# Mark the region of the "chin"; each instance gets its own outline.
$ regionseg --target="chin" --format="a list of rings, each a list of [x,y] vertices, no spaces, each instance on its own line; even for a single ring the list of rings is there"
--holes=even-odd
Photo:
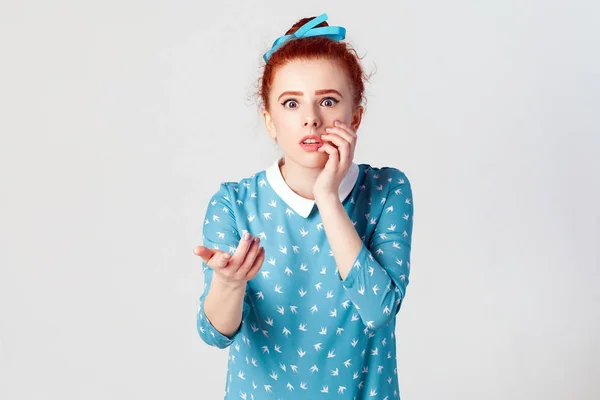
[[[324,167],[328,160],[328,154],[319,152],[309,152],[301,151],[300,153],[296,153],[292,155],[288,154],[286,156],[291,159],[294,163],[306,168],[324,168]]]

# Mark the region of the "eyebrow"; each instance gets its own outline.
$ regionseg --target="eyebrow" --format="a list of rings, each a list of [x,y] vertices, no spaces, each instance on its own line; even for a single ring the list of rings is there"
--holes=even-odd
[[[343,98],[342,94],[336,90],[332,89],[320,89],[322,90],[317,90],[315,91],[315,95],[319,95],[331,93],[334,93]],[[280,100],[283,96],[287,95],[302,96],[304,92],[296,91],[285,91],[279,96],[278,100]]]

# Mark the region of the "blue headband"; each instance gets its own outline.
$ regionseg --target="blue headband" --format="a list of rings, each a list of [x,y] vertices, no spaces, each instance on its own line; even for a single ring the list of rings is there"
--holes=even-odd
[[[266,63],[270,59],[271,55],[288,41],[294,39],[304,38],[318,36],[323,36],[336,41],[343,40],[345,37],[346,29],[340,26],[331,26],[315,28],[314,27],[327,19],[327,15],[325,13],[309,21],[292,34],[279,37],[273,44],[271,49],[265,53],[263,57]]]

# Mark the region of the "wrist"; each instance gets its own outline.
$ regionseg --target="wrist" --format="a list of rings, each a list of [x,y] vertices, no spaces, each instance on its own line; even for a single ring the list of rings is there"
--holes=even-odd
[[[232,293],[241,292],[245,292],[246,286],[247,281],[239,281],[229,280],[226,278],[222,277],[217,274],[214,274],[211,284],[211,287],[215,287],[219,292],[227,292]]]
[[[334,203],[339,200],[338,194],[336,193],[314,193],[315,202],[318,203]]]

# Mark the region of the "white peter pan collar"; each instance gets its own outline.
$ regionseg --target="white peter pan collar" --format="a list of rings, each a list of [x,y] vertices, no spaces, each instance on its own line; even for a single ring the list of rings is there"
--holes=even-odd
[[[294,192],[286,183],[278,166],[283,162],[283,157],[278,159],[270,166],[266,170],[266,178],[273,189],[296,213],[305,218],[307,218],[314,207],[315,201],[303,197]],[[359,166],[353,161],[341,182],[338,193],[340,201],[344,201],[353,188],[357,180],[359,172]]]

